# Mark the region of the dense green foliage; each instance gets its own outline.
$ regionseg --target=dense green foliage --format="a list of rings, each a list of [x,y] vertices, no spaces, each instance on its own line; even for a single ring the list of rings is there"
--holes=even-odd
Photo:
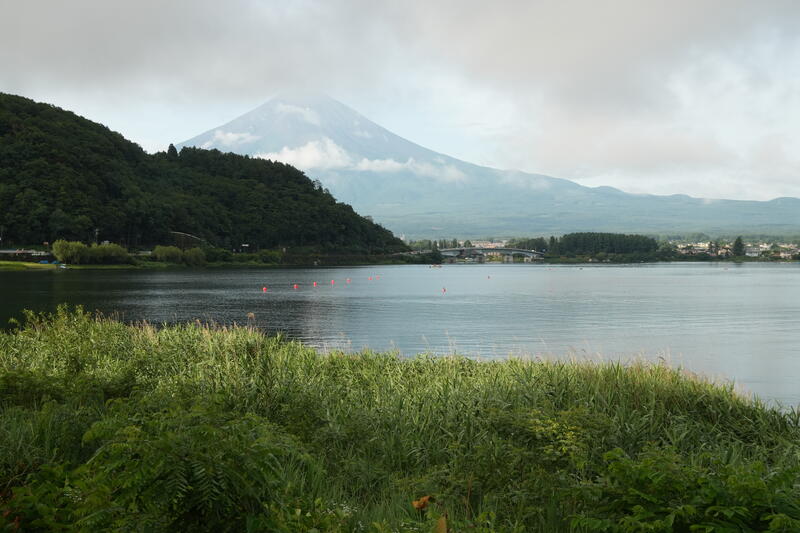
[[[215,246],[230,248],[246,243],[253,249],[299,246],[343,250],[353,253],[385,253],[405,250],[404,245],[387,230],[356,214],[350,206],[340,203],[294,167],[275,162],[193,148],[148,155],[138,146],[105,127],[58,108],[19,97],[0,93],[0,221],[5,243],[32,244],[61,239],[87,242],[101,239],[132,247],[173,242],[173,231],[193,235]]]
[[[155,260],[171,263],[183,263],[183,252],[180,248],[173,246],[166,246],[158,245],[153,250],[152,255]]]
[[[675,259],[674,250],[665,248],[660,249],[658,243],[654,238],[642,235],[633,235],[610,233],[583,232],[566,234],[560,237],[551,236],[548,240],[543,237],[511,239],[507,246],[546,252],[546,258],[575,257],[588,257],[616,261],[649,261]]]
[[[184,250],[174,246],[167,246],[157,245],[152,252],[152,258],[161,262],[177,264],[183,264],[196,267],[205,265],[207,260],[206,254],[202,249],[197,247]]]
[[[405,359],[389,354],[321,355],[306,347],[245,328],[215,329],[195,324],[168,327],[128,326],[61,309],[55,317],[30,316],[24,329],[0,334],[0,523],[26,531],[435,531],[544,531],[721,531],[800,531],[800,418],[796,412],[781,412],[667,366],[519,360],[480,362],[458,357]]]
[[[560,237],[550,237],[548,241],[543,237],[509,240],[509,246],[540,251],[546,251],[551,254],[576,255],[595,255],[599,253],[612,254],[628,254],[639,253],[646,254],[655,252],[658,248],[658,243],[654,238],[641,235],[631,235],[611,233],[603,233],[586,232],[566,234]]]
[[[636,253],[649,253],[657,250],[658,244],[655,239],[641,235],[631,235],[608,233],[572,233],[560,237],[557,241],[557,249],[559,253],[568,254],[587,255],[601,253],[625,254]]]
[[[538,237],[534,238],[520,238],[512,239],[507,243],[509,247],[539,251],[546,251],[549,245],[548,240],[543,237]]]
[[[128,264],[133,261],[127,250],[121,246],[113,243],[86,245],[78,241],[71,241],[57,240],[52,247],[52,253],[61,263],[80,264]]]

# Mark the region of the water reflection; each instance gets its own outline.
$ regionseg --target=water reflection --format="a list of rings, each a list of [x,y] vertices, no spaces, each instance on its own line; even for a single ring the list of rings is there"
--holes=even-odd
[[[697,372],[732,379],[763,396],[794,404],[800,402],[800,360],[796,356],[800,335],[795,319],[800,311],[800,267],[796,264],[748,264],[744,265],[664,264],[631,266],[457,265],[436,269],[420,266],[296,269],[237,270],[0,272],[0,320],[4,323],[22,309],[49,310],[64,302],[119,315],[124,320],[169,323],[199,320],[223,324],[248,323],[248,312],[256,316],[251,322],[268,333],[281,332],[325,350],[396,350],[404,354],[457,352],[481,357],[534,356],[571,356],[612,359],[642,357],[653,360],[663,358]]]

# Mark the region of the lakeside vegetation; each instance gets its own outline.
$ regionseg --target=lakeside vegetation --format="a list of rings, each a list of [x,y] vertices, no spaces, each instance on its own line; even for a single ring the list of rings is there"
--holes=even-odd
[[[127,249],[113,243],[95,244],[88,246],[81,242],[58,240],[52,245],[52,253],[45,255],[42,263],[17,261],[0,261],[0,270],[56,269],[56,262],[74,269],[154,269],[184,267],[244,267],[334,265],[431,263],[439,258],[434,254],[411,255],[401,254],[330,254],[322,253],[312,247],[289,250],[262,250],[252,253],[233,253],[229,250],[210,247],[196,247],[184,249],[174,246],[158,245],[148,254],[130,254]],[[47,261],[54,257],[56,261]]]
[[[614,263],[727,261],[750,262],[800,260],[800,246],[793,240],[783,241],[779,244],[746,243],[741,235],[729,240],[711,240],[706,234],[697,234],[692,236],[706,238],[705,242],[678,243],[671,240],[659,240],[654,237],[645,235],[593,232],[568,233],[558,237],[513,238],[508,240],[498,241],[491,238],[486,241],[477,241],[449,239],[409,241],[409,247],[415,251],[467,248],[475,246],[484,250],[484,261],[502,261],[501,256],[492,254],[492,248],[514,248],[539,252],[539,260],[549,263],[578,263],[595,262]]]
[[[214,328],[196,323],[172,326],[127,325],[63,307],[54,315],[28,315],[24,325],[0,335],[0,522],[11,531],[85,531],[116,530],[179,531],[690,531],[798,531],[800,520],[800,412],[773,408],[687,373],[660,365],[519,360],[477,361],[459,357],[418,356],[407,360],[392,354],[324,354],[278,337],[267,337],[248,327]]]

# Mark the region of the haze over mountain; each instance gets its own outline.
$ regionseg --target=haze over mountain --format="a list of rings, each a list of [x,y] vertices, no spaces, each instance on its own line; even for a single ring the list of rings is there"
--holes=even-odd
[[[693,198],[685,195],[662,196],[629,194],[610,187],[585,187],[568,180],[510,170],[501,170],[476,165],[432,151],[400,137],[326,95],[299,95],[281,95],[234,120],[179,144],[242,154],[285,162],[301,168],[313,179],[318,179],[341,201],[351,204],[358,212],[369,215],[392,230],[410,237],[459,236],[511,236],[589,231],[642,232],[668,233],[702,231],[713,234],[741,232],[787,233],[800,230],[800,198],[779,198],[767,202]]]

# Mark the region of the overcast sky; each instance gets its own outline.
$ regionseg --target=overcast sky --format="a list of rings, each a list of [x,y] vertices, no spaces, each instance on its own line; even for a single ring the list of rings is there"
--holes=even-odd
[[[592,186],[609,185],[631,192],[750,199],[800,195],[800,1],[683,0],[425,1],[412,2],[342,1],[224,1],[0,0],[0,90],[55,104],[105,124],[153,152],[213,128],[257,106],[279,91],[300,89],[324,91],[401,136],[435,150],[478,164],[549,174]]]

